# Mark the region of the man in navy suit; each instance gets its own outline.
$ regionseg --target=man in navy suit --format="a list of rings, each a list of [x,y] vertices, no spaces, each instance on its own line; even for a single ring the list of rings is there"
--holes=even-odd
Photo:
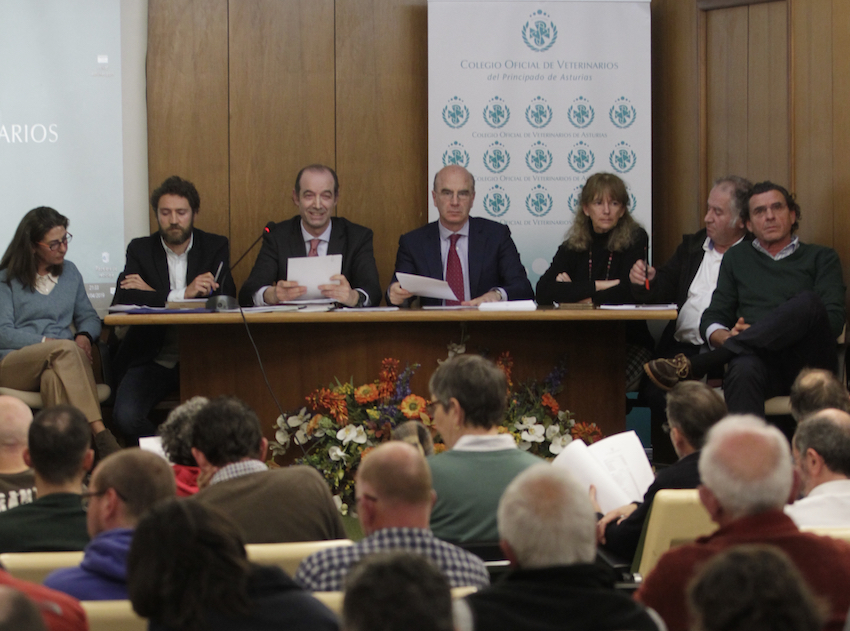
[[[342,273],[330,277],[334,283],[319,286],[324,296],[348,307],[377,306],[381,299],[381,290],[373,250],[373,231],[334,215],[339,197],[339,185],[336,173],[329,167],[317,164],[305,167],[297,175],[292,196],[293,202],[299,210],[299,215],[277,224],[264,236],[263,245],[249,277],[240,290],[240,303],[247,306],[272,305],[300,298],[307,290],[295,281],[286,280],[288,258],[342,254]]]
[[[463,305],[474,306],[491,301],[533,299],[533,291],[507,226],[479,217],[469,217],[475,195],[473,176],[463,166],[449,165],[435,175],[432,197],[439,214],[439,220],[401,236],[394,271],[447,280],[447,267],[455,249],[462,270],[463,296],[458,295]],[[401,287],[395,275],[387,291],[387,303],[394,305],[408,305],[415,296]],[[426,298],[421,298],[422,305],[438,305],[444,301]]]
[[[118,279],[113,304],[142,305],[162,308],[169,301],[200,298],[219,293],[235,296],[235,285],[229,272],[229,243],[226,237],[195,229],[193,223],[200,208],[200,197],[193,183],[173,175],[151,194],[150,202],[160,228],[152,235],[132,240],[127,249],[125,269]],[[114,361],[115,378],[119,384],[113,411],[113,420],[128,442],[133,443],[140,437],[155,434],[155,427],[147,418],[154,406],[178,387],[178,351],[175,327],[159,326],[139,326],[130,328],[119,348]]]

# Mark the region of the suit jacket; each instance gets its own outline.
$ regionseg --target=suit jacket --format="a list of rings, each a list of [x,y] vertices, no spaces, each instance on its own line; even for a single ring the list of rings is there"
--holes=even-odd
[[[132,240],[127,248],[125,268],[118,278],[112,304],[131,304],[158,307],[165,306],[170,287],[167,258],[158,232],[148,236]],[[235,283],[230,273],[229,244],[227,237],[205,232],[196,228],[193,231],[193,245],[188,254],[186,279],[187,285],[198,276],[206,272],[216,273],[219,264],[223,263],[219,280],[223,282],[215,294],[236,295]],[[130,327],[117,353],[113,366],[117,382],[128,368],[152,361],[160,351],[165,337],[166,326],[145,326]],[[145,282],[153,288],[154,292],[121,288],[121,283],[128,274],[139,274]]]
[[[368,294],[373,307],[381,303],[381,289],[373,249],[373,231],[341,217],[333,217],[327,254],[343,254],[342,271],[353,289],[361,289]],[[304,240],[302,235],[300,214],[275,225],[263,238],[263,244],[250,275],[241,288],[239,294],[240,303],[245,306],[253,306],[253,295],[262,287],[272,285],[287,278],[287,258],[306,256]]]
[[[496,287],[502,287],[506,292],[509,300],[534,299],[534,294],[516,247],[511,237],[509,227],[481,217],[469,217],[468,265],[471,299],[476,298]],[[443,280],[443,273],[438,222],[436,221],[400,236],[395,271]],[[422,298],[420,302],[424,305],[442,304],[438,299]],[[398,280],[394,274],[391,284]]]

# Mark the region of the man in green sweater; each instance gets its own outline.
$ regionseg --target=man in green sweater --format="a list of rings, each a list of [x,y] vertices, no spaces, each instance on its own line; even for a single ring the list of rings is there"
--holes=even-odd
[[[845,323],[845,289],[839,257],[832,248],[801,243],[795,232],[799,225],[800,207],[785,188],[768,181],[753,185],[749,192],[743,219],[755,238],[752,243],[744,242],[728,250],[722,262],[717,286],[710,305],[703,314],[700,329],[712,350],[689,359],[681,355],[669,360],[655,360],[645,365],[646,374],[660,387],[669,389],[681,379],[700,378],[714,367],[728,365],[724,381],[724,393],[730,413],[748,413],[764,416],[764,399],[788,393],[799,371],[806,366],[834,370],[837,364],[835,339],[840,335]]]

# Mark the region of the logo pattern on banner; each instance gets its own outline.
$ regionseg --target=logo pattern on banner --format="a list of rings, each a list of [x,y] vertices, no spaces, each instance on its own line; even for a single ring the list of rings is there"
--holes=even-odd
[[[530,15],[530,19],[524,25],[522,29],[522,37],[525,44],[534,52],[543,52],[548,50],[557,41],[558,31],[556,25],[550,20],[550,16],[542,10],[538,10]]]
[[[552,108],[547,104],[546,100],[538,96],[531,103],[526,109],[525,116],[529,124],[536,128],[541,128],[545,127],[551,122],[553,114]]]
[[[609,112],[609,117],[612,123],[617,127],[623,129],[630,127],[635,122],[636,116],[636,111],[634,107],[628,99],[624,97],[620,97],[613,104]]]
[[[506,170],[510,163],[510,155],[503,144],[497,140],[488,147],[483,156],[483,161],[486,168],[493,173],[501,173]]]
[[[453,97],[443,109],[442,116],[444,121],[450,128],[457,129],[462,127],[469,121],[469,109],[459,97]]]
[[[617,172],[621,174],[625,174],[634,168],[636,161],[636,154],[628,143],[620,141],[615,147],[609,156],[609,162],[612,168]]]
[[[530,170],[536,173],[542,173],[546,171],[552,166],[553,158],[552,154],[543,142],[537,141],[532,146],[526,154],[525,158],[526,164]]]
[[[454,165],[459,165],[468,168],[470,159],[469,155],[461,143],[456,141],[451,143],[443,154],[442,159],[443,166]]]
[[[581,193],[583,186],[583,184],[575,187],[572,191],[568,197],[567,201],[567,205],[569,210],[572,214],[576,214],[578,210]]]
[[[553,206],[553,198],[548,192],[546,188],[541,185],[538,185],[533,188],[526,198],[526,207],[530,214],[536,217],[541,217],[550,212]]]
[[[588,173],[595,163],[595,157],[588,144],[583,141],[578,141],[568,153],[568,163],[573,170],[578,173]]]
[[[629,212],[630,214],[634,213],[637,208],[637,199],[633,193],[631,193],[630,196],[630,205]]]
[[[508,211],[510,207],[511,201],[505,190],[498,184],[489,189],[484,198],[483,204],[485,209],[488,214],[494,217],[499,217],[505,215]]]
[[[500,97],[496,96],[486,105],[483,111],[483,116],[486,123],[493,128],[501,128],[506,125],[510,118],[510,109]]]
[[[588,100],[581,96],[579,96],[568,109],[567,116],[570,122],[576,127],[582,129],[586,128],[593,122],[595,115],[594,109],[590,104]]]

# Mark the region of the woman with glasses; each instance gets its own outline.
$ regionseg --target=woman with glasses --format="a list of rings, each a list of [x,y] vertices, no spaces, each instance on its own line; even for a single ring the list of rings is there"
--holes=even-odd
[[[119,449],[114,437],[104,426],[92,368],[92,342],[100,336],[101,322],[87,296],[82,277],[75,265],[65,259],[71,237],[67,231],[68,219],[50,207],[39,207],[28,212],[21,221],[12,240],[0,262],[0,386],[27,391],[40,391],[45,407],[68,403],[81,410],[88,420],[95,439],[95,445],[101,457]]]

